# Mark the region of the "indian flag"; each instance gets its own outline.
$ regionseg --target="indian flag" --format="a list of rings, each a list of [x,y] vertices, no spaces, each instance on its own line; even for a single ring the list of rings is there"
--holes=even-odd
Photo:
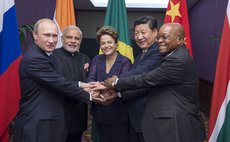
[[[74,10],[73,0],[56,0],[56,8],[54,14],[54,21],[58,24],[59,28],[59,34],[58,39],[59,39],[57,44],[57,48],[60,48],[62,46],[61,39],[62,32],[66,26],[75,25],[76,25]]]
[[[229,41],[230,33],[230,4],[228,1],[226,16],[225,18],[221,41],[217,63],[216,72],[213,91],[211,109],[209,126],[208,139],[209,142],[230,142],[230,102],[229,104],[230,96],[230,39]]]

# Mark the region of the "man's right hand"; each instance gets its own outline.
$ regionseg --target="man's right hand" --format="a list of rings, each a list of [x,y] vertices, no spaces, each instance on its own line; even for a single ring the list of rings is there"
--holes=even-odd
[[[111,78],[107,78],[104,82],[105,84],[103,85],[110,87],[108,88],[113,88],[116,82],[116,80],[119,78],[115,75],[114,74]]]

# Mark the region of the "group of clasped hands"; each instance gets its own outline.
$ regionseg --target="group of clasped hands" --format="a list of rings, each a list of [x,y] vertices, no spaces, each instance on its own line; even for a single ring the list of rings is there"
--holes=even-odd
[[[82,88],[90,94],[92,98],[92,101],[103,105],[108,105],[114,101],[117,97],[118,96],[116,91],[114,89],[112,83],[117,79],[117,75],[116,77],[115,75],[110,78],[108,78],[105,80],[101,82],[91,82],[87,83],[81,82],[81,88]]]

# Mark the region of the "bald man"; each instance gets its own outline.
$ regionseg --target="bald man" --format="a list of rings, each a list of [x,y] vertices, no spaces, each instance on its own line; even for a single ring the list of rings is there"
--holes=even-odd
[[[205,138],[205,132],[203,124],[198,114],[199,108],[199,99],[198,95],[199,83],[199,77],[193,60],[190,56],[188,50],[185,46],[184,37],[184,29],[179,23],[169,23],[164,25],[160,28],[158,38],[159,48],[159,52],[166,55],[161,61],[158,67],[147,73],[119,79],[115,77],[109,79],[105,82],[112,84],[114,88],[118,91],[140,88],[150,88],[150,91],[148,95],[146,107],[142,122],[142,129],[145,141],[148,142],[203,142]],[[103,89],[102,85],[95,89]]]
[[[55,47],[56,47],[58,34],[57,26],[52,20],[48,19],[41,19],[35,24],[35,28],[33,34],[35,44],[32,45],[27,51],[23,57],[20,63],[19,70],[21,90],[21,97],[19,107],[19,111],[17,115],[15,120],[13,142],[64,142],[66,138],[66,127],[64,111],[64,98],[67,97],[71,99],[76,101],[80,101],[86,103],[90,102],[90,94],[82,90],[79,86],[77,81],[71,81],[66,79],[57,72],[56,66],[52,58],[52,53]]]

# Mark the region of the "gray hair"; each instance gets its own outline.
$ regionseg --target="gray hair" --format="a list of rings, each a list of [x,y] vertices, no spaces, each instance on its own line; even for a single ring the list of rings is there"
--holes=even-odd
[[[34,32],[37,32],[38,29],[40,24],[44,22],[50,22],[55,24],[57,28],[57,33],[58,31],[58,27],[56,23],[52,20],[47,18],[45,18],[38,20],[35,24],[34,28]]]
[[[70,26],[65,27],[63,31],[63,35],[65,35],[68,30],[71,29],[75,29],[79,31],[81,36],[81,40],[83,37],[83,35],[81,29],[79,27],[72,25]]]

